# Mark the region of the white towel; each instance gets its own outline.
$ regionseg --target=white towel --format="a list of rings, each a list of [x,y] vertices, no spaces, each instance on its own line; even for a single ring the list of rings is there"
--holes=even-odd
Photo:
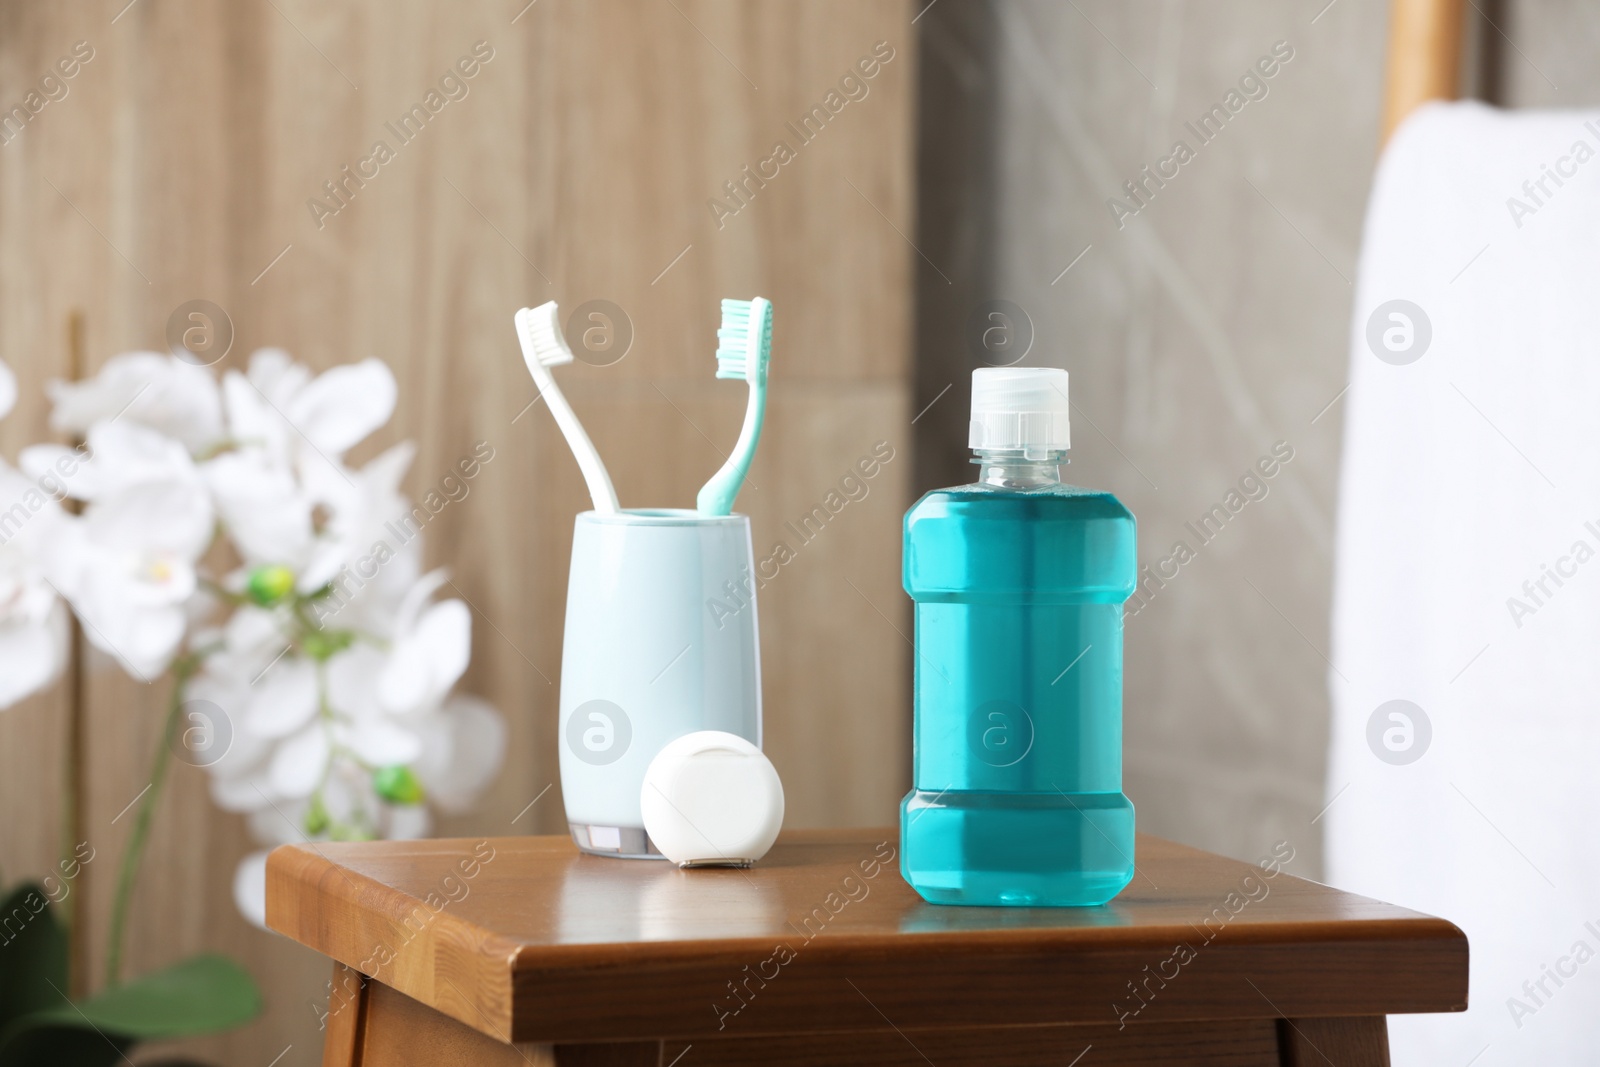
[[[1352,333],[1337,541],[1331,686],[1333,714],[1325,828],[1330,883],[1454,920],[1471,939],[1470,1010],[1463,1015],[1392,1016],[1390,1030],[1396,1065],[1600,1064],[1600,391],[1600,112],[1506,112],[1460,102],[1424,107],[1398,132],[1379,165],[1365,227]],[[1411,701],[1423,711],[1397,720],[1374,712],[1391,700]],[[1423,715],[1432,733],[1423,750]]]

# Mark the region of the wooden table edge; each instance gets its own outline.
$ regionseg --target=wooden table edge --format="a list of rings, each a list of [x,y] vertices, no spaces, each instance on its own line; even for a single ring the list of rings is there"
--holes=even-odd
[[[267,926],[501,1041],[559,1040],[532,1024],[528,990],[561,980],[565,972],[575,980],[600,981],[613,970],[672,972],[685,967],[733,968],[772,949],[771,938],[738,938],[706,943],[643,942],[532,946],[494,933],[443,908],[433,912],[412,896],[335,862],[311,844],[280,846],[268,858]],[[1413,916],[1344,920],[1333,928],[1317,922],[1230,926],[1222,936],[1235,951],[1253,946],[1280,947],[1297,936],[1322,947],[1417,942],[1436,958],[1460,958],[1460,994],[1404,1007],[1384,1007],[1383,1013],[1454,1011],[1465,1009],[1467,937],[1453,922],[1420,913]],[[1193,926],[1179,924],[1143,927],[1078,927],[1033,932],[1025,944],[1011,931],[996,930],[991,938],[964,933],[963,953],[1023,959],[1044,956],[1068,946],[1083,953],[1110,952],[1137,954],[1163,950],[1194,936]],[[831,943],[823,936],[807,946],[807,958],[824,969],[892,960],[911,968],[947,949],[947,935],[939,931],[856,937]],[[1278,1018],[1272,1011],[1255,1010],[1204,1018]],[[1021,1025],[1094,1024],[1092,1019],[1061,1018],[1028,1022]],[[299,906],[306,887],[314,888],[315,914]],[[1352,1014],[1344,1007],[1327,1014]],[[1295,1010],[1296,1017],[1317,1013]]]

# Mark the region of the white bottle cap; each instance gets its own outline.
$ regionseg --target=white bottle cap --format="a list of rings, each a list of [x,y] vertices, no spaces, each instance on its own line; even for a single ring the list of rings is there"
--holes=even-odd
[[[777,837],[784,813],[783,788],[774,767],[757,746],[740,736],[720,731],[697,731],[672,740],[649,763],[641,789],[640,801],[645,829],[658,852],[680,866],[746,866],[764,856]]]
[[[1016,450],[1031,454],[1067,450],[1070,446],[1070,407],[1068,395],[1068,372],[1062,368],[979,368],[973,372],[969,448],[985,450]]]

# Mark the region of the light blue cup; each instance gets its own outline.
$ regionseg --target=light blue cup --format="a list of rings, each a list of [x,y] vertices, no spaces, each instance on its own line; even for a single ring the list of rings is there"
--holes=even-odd
[[[760,665],[750,522],[747,516],[706,517],[693,510],[639,509],[604,515],[589,510],[576,516],[569,580],[559,704],[561,782],[569,828],[580,850],[629,858],[658,857],[643,828],[639,797],[647,766],[663,746],[682,735],[699,730],[725,730],[761,746]]]

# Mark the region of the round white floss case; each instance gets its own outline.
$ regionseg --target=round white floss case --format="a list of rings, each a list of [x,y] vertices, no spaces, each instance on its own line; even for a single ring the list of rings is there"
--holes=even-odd
[[[686,734],[665,745],[647,767],[640,795],[644,826],[652,843],[667,859],[682,867],[719,866],[748,866],[765,855],[777,837],[785,811],[782,784],[773,765],[754,743],[731,733],[707,730]]]

